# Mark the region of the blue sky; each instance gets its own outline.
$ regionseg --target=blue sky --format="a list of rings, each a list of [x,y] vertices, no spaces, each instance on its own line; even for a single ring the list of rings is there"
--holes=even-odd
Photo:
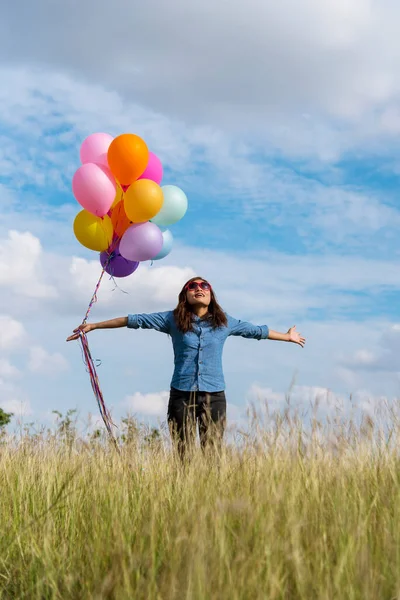
[[[156,265],[143,264],[131,278],[118,282],[124,293],[105,280],[91,316],[95,320],[172,308],[183,281],[197,272],[211,280],[225,309],[235,316],[285,331],[294,323],[307,338],[306,349],[274,342],[228,341],[224,357],[231,422],[240,420],[249,401],[266,400],[279,407],[295,374],[297,403],[306,405],[319,395],[328,404],[327,390],[346,407],[351,393],[369,410],[398,396],[399,372],[395,359],[400,348],[399,305],[400,288],[399,227],[400,44],[393,23],[398,21],[400,7],[388,0],[376,6],[367,0],[352,3],[310,0],[275,3],[252,0],[246,13],[241,3],[231,2],[228,21],[222,5],[208,2],[184,8],[176,1],[132,8],[116,1],[113,11],[125,11],[123,22],[110,18],[108,4],[99,12],[93,0],[82,1],[79,20],[65,14],[66,7],[37,2],[27,36],[27,18],[19,26],[20,37],[10,33],[20,10],[29,11],[29,4],[23,0],[7,7],[0,32],[0,90],[0,321],[0,405],[30,421],[48,423],[51,411],[78,408],[82,416],[97,410],[77,344],[65,344],[66,335],[81,321],[100,271],[96,255],[80,246],[72,233],[72,221],[80,208],[71,192],[71,178],[79,163],[79,145],[86,136],[97,131],[138,133],[162,160],[165,170],[164,182],[182,186],[190,200],[186,217],[172,228],[176,243],[171,255]],[[106,401],[118,419],[130,409],[142,419],[163,420],[172,367],[172,351],[168,338],[154,332],[123,331],[95,332],[89,340],[95,356],[102,359],[99,375]]]

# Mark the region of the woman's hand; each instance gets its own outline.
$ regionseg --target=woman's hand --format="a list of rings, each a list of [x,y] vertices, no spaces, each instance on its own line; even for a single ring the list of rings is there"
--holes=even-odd
[[[300,333],[296,331],[296,326],[294,326],[289,329],[287,333],[289,337],[289,341],[293,343],[295,343],[301,346],[302,347],[304,347],[306,341],[304,337],[302,337]]]
[[[95,329],[96,328],[94,323],[90,323],[92,324],[82,324],[73,330],[74,333],[70,336],[68,337],[66,341],[70,341],[78,339],[80,336],[80,332],[87,333]]]

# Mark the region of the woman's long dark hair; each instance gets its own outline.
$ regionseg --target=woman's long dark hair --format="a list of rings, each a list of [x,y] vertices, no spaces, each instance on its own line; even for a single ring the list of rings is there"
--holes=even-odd
[[[176,321],[177,328],[184,333],[192,331],[193,323],[193,313],[192,308],[187,299],[187,293],[186,286],[193,281],[208,281],[200,277],[194,277],[187,281],[183,287],[178,298],[178,304],[173,313]],[[227,318],[222,308],[218,303],[212,287],[210,288],[211,300],[208,310],[208,317],[212,324],[213,329],[227,325]]]

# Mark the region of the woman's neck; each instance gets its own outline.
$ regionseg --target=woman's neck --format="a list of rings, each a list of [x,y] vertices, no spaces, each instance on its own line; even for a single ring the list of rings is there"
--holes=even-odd
[[[206,315],[208,314],[208,307],[201,305],[197,306],[193,306],[193,313],[200,318],[202,318]]]

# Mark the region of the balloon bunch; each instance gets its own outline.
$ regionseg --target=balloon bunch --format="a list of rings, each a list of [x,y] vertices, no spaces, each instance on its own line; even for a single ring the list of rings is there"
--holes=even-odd
[[[134,273],[142,261],[163,259],[172,250],[173,238],[170,229],[160,230],[179,221],[186,213],[188,204],[186,194],[179,188],[172,185],[160,186],[163,175],[163,167],[157,156],[149,151],[143,139],[133,134],[122,134],[113,139],[109,134],[95,132],[84,140],[80,149],[81,165],[73,176],[72,187],[75,198],[83,208],[75,217],[73,228],[77,240],[85,247],[100,253],[101,273],[82,323],[87,321],[91,309],[97,298],[97,293],[105,271],[113,277],[126,277]],[[118,451],[118,446],[113,434],[111,417],[104,401],[95,366],[84,331],[79,330],[83,356],[100,412],[109,434]]]
[[[76,199],[83,208],[75,217],[73,228],[77,240],[85,247],[100,253],[100,262],[104,270],[114,277],[126,277],[133,273],[142,261],[159,260],[170,254],[173,243],[173,236],[169,229],[162,229],[174,224],[184,216],[187,210],[188,202],[185,193],[179,188],[173,185],[160,186],[163,175],[163,167],[158,157],[149,150],[143,139],[136,135],[127,133],[114,138],[104,133],[94,133],[84,140],[80,149],[81,165],[74,174],[72,182],[72,189]]]

